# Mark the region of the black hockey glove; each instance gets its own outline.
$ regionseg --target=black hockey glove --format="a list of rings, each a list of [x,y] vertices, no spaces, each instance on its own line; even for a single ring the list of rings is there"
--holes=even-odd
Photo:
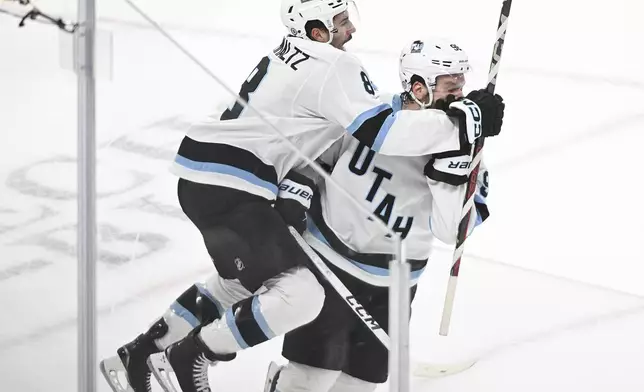
[[[282,217],[286,224],[295,228],[301,234],[306,230],[307,224],[307,212],[310,207],[311,202],[315,185],[311,179],[291,170],[279,185],[279,191],[275,202],[274,207]]]
[[[500,133],[503,120],[505,105],[501,96],[491,94],[484,89],[470,92],[465,98],[456,99],[454,95],[449,95],[444,99],[437,100],[434,106],[436,109],[445,111],[447,115],[459,121],[461,151],[467,150],[476,139],[480,137],[490,137],[498,135]]]
[[[491,94],[485,89],[480,89],[469,93],[466,98],[475,103],[479,108],[482,114],[482,118],[481,122],[482,128],[482,137],[491,137],[496,136],[500,133],[503,122],[505,104],[502,97],[497,94]]]
[[[457,100],[457,99],[452,93],[444,98],[435,101],[434,106],[434,108],[438,110],[442,110],[447,112],[450,104]]]
[[[476,139],[482,136],[483,132],[481,110],[476,103],[466,98],[460,98],[456,99],[454,95],[448,95],[446,98],[437,100],[434,106],[435,109],[442,110],[450,117],[457,120],[459,125],[461,150],[466,151]]]

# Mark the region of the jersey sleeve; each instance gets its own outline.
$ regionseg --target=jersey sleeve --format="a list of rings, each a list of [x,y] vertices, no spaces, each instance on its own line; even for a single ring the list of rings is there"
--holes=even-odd
[[[390,104],[384,103],[377,97],[375,89],[368,75],[357,58],[349,54],[343,54],[329,69],[325,79],[322,83],[318,104],[320,114],[326,118],[339,124],[351,135],[375,151],[385,155],[410,156],[421,156],[460,149],[460,143],[458,123],[449,118],[443,111],[430,109],[417,111],[405,110],[394,112]]]
[[[428,178],[426,179],[432,195],[432,211],[430,215],[430,228],[435,237],[447,244],[455,244],[462,213],[464,199],[467,189],[467,183],[462,185],[455,186]],[[473,212],[470,216],[470,220],[468,226],[468,235],[489,216],[486,199],[487,195],[487,171],[482,161],[477,182],[477,189],[474,198],[475,207]]]

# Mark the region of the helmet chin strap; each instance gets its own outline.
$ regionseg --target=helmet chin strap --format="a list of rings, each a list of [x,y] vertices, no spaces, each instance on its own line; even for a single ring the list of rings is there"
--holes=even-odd
[[[330,44],[331,44],[332,40],[333,40],[334,34],[337,33],[337,29],[334,28],[333,30],[329,30],[329,38],[327,42],[325,43]],[[335,30],[335,33],[334,32]]]
[[[330,45],[332,41],[334,36],[338,31],[337,27],[334,26],[333,19],[334,15],[333,17],[325,22],[324,21],[325,27],[326,27],[329,34],[329,38],[327,42],[326,43]]]
[[[433,102],[433,88],[429,88],[428,90],[428,94],[429,100],[428,98],[428,103],[424,103],[419,100],[411,90],[410,91],[409,93],[416,104],[417,103],[420,107],[422,110],[431,108]]]

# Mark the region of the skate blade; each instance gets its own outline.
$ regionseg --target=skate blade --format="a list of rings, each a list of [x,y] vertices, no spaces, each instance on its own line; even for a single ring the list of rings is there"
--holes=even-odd
[[[122,379],[127,380],[125,373],[125,369],[119,357],[117,355],[109,358],[102,360],[99,365],[101,372],[109,385],[114,392],[134,392],[133,388],[125,381],[126,385],[122,384],[119,378],[119,373],[122,373]]]
[[[424,378],[436,378],[443,377],[459,373],[472,367],[477,361],[475,360],[467,360],[463,362],[442,364],[418,362],[414,363],[412,367],[412,372],[413,376]]]
[[[265,383],[264,392],[276,392],[276,387],[277,381],[279,377],[279,372],[283,367],[272,361],[269,366]]]
[[[148,357],[147,362],[148,367],[162,388],[166,392],[180,392],[175,387],[172,380],[171,376],[174,372],[165,355],[162,351],[159,353],[153,354]]]

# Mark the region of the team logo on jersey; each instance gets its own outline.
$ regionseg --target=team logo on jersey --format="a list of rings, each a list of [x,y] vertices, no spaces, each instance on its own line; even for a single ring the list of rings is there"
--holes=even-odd
[[[238,271],[242,271],[245,267],[244,263],[242,261],[239,257],[236,257],[234,260],[236,266],[238,270]]]
[[[414,41],[411,48],[411,53],[420,53],[424,47],[424,42],[419,40],[415,41]]]

